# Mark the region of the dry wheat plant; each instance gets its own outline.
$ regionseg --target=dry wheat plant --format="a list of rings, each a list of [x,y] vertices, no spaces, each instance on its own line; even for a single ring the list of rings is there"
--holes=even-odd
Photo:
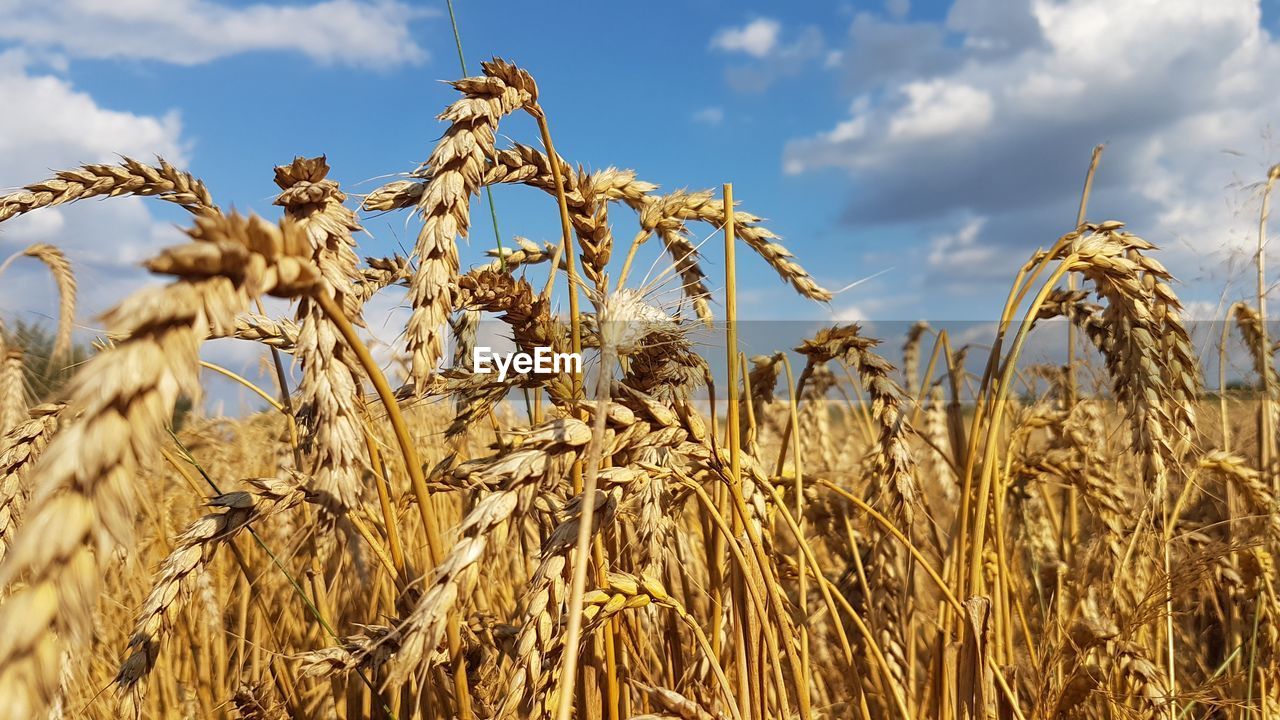
[[[189,239],[145,263],[169,284],[139,290],[106,314],[100,347],[55,397],[30,397],[20,347],[0,353],[0,720],[43,718],[680,718],[685,720],[803,718],[1280,718],[1276,407],[1278,382],[1263,304],[1233,306],[1231,316],[1251,348],[1263,393],[1250,399],[1207,396],[1171,278],[1147,243],[1114,222],[1084,222],[1032,257],[1014,279],[983,371],[971,374],[945,331],[918,324],[908,334],[900,373],[856,324],[829,326],[788,352],[745,359],[737,351],[735,248],[752,251],[804,298],[830,299],[758,218],[711,192],[663,192],[626,170],[578,168],[555,153],[537,86],[527,72],[497,58],[451,86],[462,95],[440,115],[445,133],[417,169],[359,199],[362,213],[408,211],[419,230],[410,257],[358,259],[361,217],[321,156],[276,167],[278,220],[224,212],[201,181],[163,161],[79,166],[0,198],[0,220],[91,197],[152,196],[190,211]],[[469,270],[459,262],[473,195],[498,183],[538,187],[558,208],[564,236],[557,245],[520,240]],[[195,418],[175,428],[175,403],[200,394],[202,362],[201,344],[223,337],[258,343],[275,370],[275,388],[246,383],[270,409],[243,419]],[[480,317],[501,322],[518,348],[585,352],[587,373],[479,375],[445,356],[469,357]],[[395,388],[365,342],[364,305],[390,286],[408,287],[406,378]],[[1035,368],[1022,359],[1035,326],[1070,325],[1081,346],[1076,366]],[[47,264],[61,293],[55,365],[65,355],[75,311],[75,277],[59,249],[38,244],[17,255]],[[542,145],[495,146],[499,121],[521,111],[536,120]],[[703,273],[693,226],[724,234],[724,280]],[[639,248],[660,241],[659,280],[637,281]],[[1105,386],[1086,392],[1075,369],[1094,358]],[[615,247],[614,218],[634,213],[640,232]],[[729,320],[717,344],[694,341],[696,327]],[[266,316],[264,296],[289,299],[291,317]],[[652,287],[671,281],[679,302],[655,303]],[[710,289],[725,286],[727,303],[714,309]],[[710,369],[728,359],[727,383]]]

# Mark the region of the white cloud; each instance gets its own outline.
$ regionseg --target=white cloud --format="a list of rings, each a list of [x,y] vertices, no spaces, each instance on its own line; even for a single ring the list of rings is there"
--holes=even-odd
[[[113,162],[121,153],[143,158],[159,154],[180,166],[187,164],[187,148],[181,137],[181,120],[176,112],[155,116],[107,109],[63,78],[31,71],[22,52],[0,53],[0,96],[8,99],[10,109],[0,115],[0,188],[13,188],[48,178],[52,169],[70,168],[86,162]],[[157,222],[139,198],[116,198],[107,202],[91,201],[41,210],[6,221],[0,228],[0,254],[7,255],[37,241],[55,243],[67,253],[80,279],[82,321],[107,308],[148,277],[137,263],[156,249],[175,242],[181,235],[169,223]],[[11,267],[0,286],[0,307],[9,313],[48,315],[54,299],[43,266],[26,261]]]
[[[14,180],[45,172],[53,164],[112,160],[116,153],[141,155],[157,152],[178,163],[185,162],[185,149],[180,141],[181,123],[176,111],[157,117],[101,108],[91,96],[74,88],[67,80],[49,74],[31,74],[24,65],[18,65],[17,54],[0,54],[0,95],[9,100],[9,110],[0,114],[0,157],[5,158],[0,168],[0,186],[11,184]]]
[[[769,18],[759,18],[741,27],[724,28],[717,32],[711,42],[711,47],[727,52],[742,52],[757,58],[767,57],[777,46],[781,25],[777,20]]]
[[[908,15],[911,5],[910,0],[886,0],[885,5],[886,11],[892,18],[901,19]]]
[[[761,93],[783,78],[797,76],[816,66],[834,68],[839,66],[842,56],[839,52],[827,52],[823,31],[815,26],[805,26],[784,32],[781,24],[774,19],[762,18],[740,28],[728,28],[718,31],[711,40],[711,47],[725,52],[747,55],[726,69],[726,79],[731,88],[743,93]]]
[[[888,133],[891,138],[902,140],[913,140],[946,135],[953,135],[980,129],[990,122],[993,112],[993,102],[986,92],[970,86],[938,79],[909,83],[901,89],[908,101],[906,106],[889,120]],[[865,120],[865,116],[854,120]],[[841,140],[854,138],[841,137]]]
[[[837,124],[835,128],[826,135],[827,139],[836,143],[856,140],[861,137],[866,132],[867,124],[867,120],[865,116],[856,116],[848,120],[843,121]]]
[[[701,109],[692,114],[692,118],[694,122],[711,126],[718,126],[724,121],[725,115],[724,110],[716,106]]]
[[[239,7],[210,0],[65,0],[43,3],[0,0],[0,37],[29,47],[51,49],[76,57],[145,59],[190,65],[251,51],[285,51],[301,53],[318,62],[372,67],[421,63],[428,53],[411,38],[410,22],[436,13],[396,0],[334,0],[302,5],[253,4]]]
[[[997,253],[995,247],[981,243],[982,232],[988,220],[982,217],[976,217],[968,220],[954,232],[937,235],[931,241],[927,263],[930,268],[952,274],[963,275],[979,269],[992,261]]]
[[[985,217],[981,245],[970,245],[960,234],[929,246],[930,256],[972,260],[990,246],[1001,261],[1016,248],[1016,265],[1036,246],[1050,241],[1071,226],[1091,146],[1108,144],[1093,192],[1090,216],[1126,220],[1131,230],[1167,248],[1161,258],[1177,273],[1193,281],[1217,270],[1204,257],[1245,236],[1232,229],[1256,221],[1256,207],[1232,207],[1233,187],[1260,179],[1274,158],[1263,139],[1269,125],[1280,118],[1280,100],[1270,79],[1280,76],[1280,43],[1262,27],[1259,0],[1129,0],[955,0],[944,23],[904,22],[863,14],[855,16],[842,60],[848,89],[869,100],[806,138],[789,142],[782,168],[792,174],[834,167],[850,174],[853,186],[844,220],[863,227],[884,224],[916,227],[923,237],[941,221]],[[910,54],[894,55],[892,48],[905,45]]]

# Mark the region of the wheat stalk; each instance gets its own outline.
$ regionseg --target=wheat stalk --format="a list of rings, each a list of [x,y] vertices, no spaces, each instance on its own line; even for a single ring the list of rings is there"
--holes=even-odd
[[[458,539],[434,570],[431,578],[414,608],[387,638],[395,642],[397,651],[387,682],[399,685],[415,672],[424,673],[444,637],[448,620],[456,604],[465,599],[477,578],[473,568],[482,558],[494,530],[509,519],[517,509],[523,490],[548,482],[558,482],[563,476],[563,469],[589,440],[590,434],[585,424],[578,420],[562,419],[547,422],[515,437],[516,450],[463,463],[449,472],[455,481],[470,487],[492,488],[497,491],[481,500],[462,520],[456,530]],[[355,658],[358,663],[371,653],[367,652]]]

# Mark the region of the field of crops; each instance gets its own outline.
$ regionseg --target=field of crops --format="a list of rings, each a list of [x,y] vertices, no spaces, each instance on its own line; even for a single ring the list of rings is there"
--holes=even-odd
[[[1206,378],[1158,250],[1115,221],[1090,218],[1085,188],[1078,226],[1028,252],[988,345],[962,347],[924,322],[902,337],[872,337],[856,324],[833,324],[771,355],[739,355],[736,267],[766,262],[786,284],[775,287],[826,304],[831,298],[789,250],[725,188],[665,191],[625,169],[586,170],[553,150],[554,107],[524,70],[496,58],[453,86],[460,97],[440,115],[442,135],[420,166],[364,196],[346,195],[323,158],[298,158],[275,169],[280,217],[245,216],[218,208],[216,189],[164,161],[81,166],[0,197],[0,222],[69,202],[134,195],[177,204],[190,213],[189,240],[146,261],[168,284],[140,289],[108,312],[93,350],[75,349],[76,274],[59,247],[37,243],[8,262],[44,262],[57,282],[59,325],[42,349],[7,333],[0,359],[0,720],[43,718],[680,718],[685,720],[802,718],[1280,718],[1280,612],[1272,550],[1279,550],[1276,345],[1267,323],[1262,266],[1257,301],[1231,306],[1228,327],[1252,352],[1251,395],[1210,394],[1224,379]],[[511,241],[482,260],[459,260],[474,197],[505,184],[538,188],[563,226],[559,243]],[[201,378],[223,369],[201,360],[202,344],[222,337],[257,343],[270,373],[240,381],[265,410],[244,418],[201,413]],[[579,353],[587,371],[469,373],[480,323],[499,323],[517,352]],[[403,287],[412,311],[393,359],[370,349],[366,303]],[[361,259],[362,217],[401,212],[417,234],[408,256]],[[1054,327],[1071,361],[1047,368],[1025,358],[1028,337]],[[541,136],[499,146],[499,123],[514,113],[533,117]],[[640,248],[661,247],[663,261],[646,272]],[[266,298],[289,300],[288,314],[267,313]],[[710,277],[698,262],[705,254],[728,274]]]

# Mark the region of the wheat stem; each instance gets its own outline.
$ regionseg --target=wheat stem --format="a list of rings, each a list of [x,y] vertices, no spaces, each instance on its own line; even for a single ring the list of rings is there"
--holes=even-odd
[[[420,517],[426,533],[428,555],[433,567],[441,562],[443,555],[440,535],[430,494],[416,449],[394,394],[376,362],[335,300],[325,292],[317,292],[312,296],[349,345],[367,374],[386,410],[404,460],[417,503]],[[470,718],[470,691],[467,684],[466,661],[461,648],[461,638],[456,616],[451,616],[448,627],[448,642],[454,669],[454,687],[460,713],[463,718]]]

